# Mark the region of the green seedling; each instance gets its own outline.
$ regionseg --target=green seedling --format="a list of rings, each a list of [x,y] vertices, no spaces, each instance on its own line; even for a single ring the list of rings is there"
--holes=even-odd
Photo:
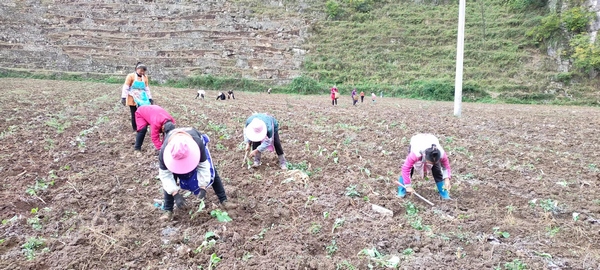
[[[209,270],[213,269],[213,267],[217,265],[221,260],[222,259],[215,254],[217,253],[213,253],[210,258],[210,262],[208,268]]]
[[[21,246],[22,247],[22,251],[27,259],[27,260],[31,260],[35,259],[36,253],[36,251],[45,245],[45,239],[41,238],[32,237],[27,240],[26,243]],[[47,250],[49,249],[46,248],[42,249],[42,252],[49,251]]]
[[[326,246],[327,255],[330,256],[332,256],[338,249],[338,247],[335,240],[332,240],[331,245]]]
[[[219,210],[220,209],[216,209],[211,211],[211,216],[216,217],[219,222],[228,222],[232,221],[227,212]]]
[[[2,245],[6,240],[7,239],[0,239],[0,245]]]
[[[306,203],[305,201],[305,206],[303,207],[307,208],[309,204],[310,204],[317,200],[318,198],[314,196],[310,195],[311,196],[308,196]]]
[[[335,229],[343,226],[344,222],[345,222],[345,218],[337,218],[334,223],[332,230],[332,233],[334,233]]]
[[[251,253],[247,252],[246,251],[242,257],[242,261],[247,261],[253,257],[254,257]]]
[[[201,200],[197,209],[194,213],[193,210],[191,210],[189,211],[190,219],[192,219],[196,217],[199,213],[203,212],[205,208],[205,204],[204,200]]]
[[[314,234],[318,234],[321,230],[322,226],[321,225],[316,223],[312,223],[311,227],[310,228],[311,233]]]
[[[522,270],[527,269],[527,265],[519,260],[517,259],[516,259],[511,262],[505,263],[504,267],[508,270]]]
[[[560,230],[560,227],[547,227],[546,229],[547,233],[550,237],[554,237]]]
[[[418,210],[416,206],[411,202],[406,202],[404,206],[405,206],[407,216],[414,216],[418,214]]]
[[[356,190],[357,185],[352,185],[346,188],[346,190],[345,195],[349,197],[360,197],[361,194]]]
[[[344,270],[342,269],[349,270],[356,270],[357,268],[346,260],[345,260],[341,263],[336,264],[336,270]]]
[[[323,219],[327,219],[330,215],[330,213],[328,212],[323,212]]]
[[[494,227],[493,230],[494,234],[498,236],[500,236],[504,238],[509,238],[510,236],[511,235],[507,232],[500,231],[500,228],[498,227]]]
[[[534,251],[534,253],[538,256],[543,257],[541,258],[552,259],[552,256],[550,254],[541,252]]]
[[[406,248],[408,249],[403,250],[402,254],[406,256],[412,255],[414,252],[414,250],[410,248]]]

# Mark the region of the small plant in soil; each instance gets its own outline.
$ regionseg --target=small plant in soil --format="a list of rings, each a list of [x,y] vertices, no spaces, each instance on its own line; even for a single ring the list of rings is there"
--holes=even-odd
[[[216,236],[214,232],[210,231],[205,234],[204,240],[201,245],[196,248],[193,252],[196,254],[202,252],[202,250],[205,250],[214,247],[215,243],[216,245],[216,239],[215,241]]]
[[[13,216],[12,218],[8,219],[3,219],[2,221],[2,225],[4,225],[15,222],[18,218],[17,216]]]
[[[345,218],[337,218],[334,223],[332,230],[332,233],[334,233],[335,229],[343,226],[344,222],[345,222]]]
[[[504,268],[507,270],[522,270],[527,269],[527,265],[519,260],[517,259],[516,259],[511,262],[509,262],[505,263]]]
[[[242,261],[247,261],[253,257],[255,257],[249,252],[245,252],[242,257]]]
[[[414,250],[410,248],[406,248],[408,249],[403,250],[402,254],[406,256],[412,255],[414,252]]]
[[[314,223],[311,224],[310,231],[312,234],[316,234],[320,233],[322,226],[320,224],[312,222]]]
[[[364,172],[367,176],[368,177],[372,176],[371,175],[371,173],[369,169],[368,168],[364,168],[364,167],[360,169],[361,173],[362,173]]]
[[[210,261],[208,268],[210,270],[218,264],[221,260],[222,259],[215,254],[217,253],[213,253],[211,256]]]
[[[552,212],[554,213],[558,211],[559,210],[558,206],[558,202],[551,199],[547,199],[545,200],[541,200],[539,204],[542,209],[546,212]]]
[[[336,270],[355,270],[358,268],[356,267],[346,260],[345,260],[341,263],[336,264]]]
[[[371,201],[370,200],[368,196],[364,196],[363,199],[363,201],[367,202]]]
[[[48,183],[46,183],[44,179],[41,179],[37,178],[35,184],[31,186],[30,186],[27,188],[26,193],[32,196],[37,196],[37,192],[41,191],[46,190],[49,186],[54,184],[54,181],[52,181]]]
[[[323,219],[327,219],[330,215],[330,213],[328,212],[323,212]]]
[[[418,214],[418,210],[416,206],[411,202],[406,202],[404,206],[405,206],[407,216],[414,216]]]
[[[338,247],[335,240],[332,240],[331,244],[327,246],[326,247],[327,255],[331,257],[338,249]]]
[[[232,221],[227,212],[219,210],[220,209],[214,209],[216,210],[212,210],[210,214],[214,217],[220,222],[228,222]]]
[[[287,162],[287,169],[290,170],[299,170],[306,174],[306,175],[310,177],[313,174],[311,170],[310,169],[310,165],[305,161],[301,161],[303,162],[297,163]]]
[[[205,204],[204,200],[201,200],[197,209],[195,212],[192,210],[189,211],[190,219],[192,219],[200,213],[205,209]]]
[[[547,227],[546,229],[548,236],[553,237],[560,231],[560,227]]]
[[[307,197],[307,201],[305,203],[304,208],[307,208],[310,203],[311,205],[314,201],[318,200],[318,198],[314,196],[311,195]]]
[[[378,265],[382,267],[389,268],[397,268],[399,264],[400,261],[398,257],[394,256],[393,256],[389,259],[385,259],[383,254],[376,250],[376,248],[371,248],[373,249],[364,249],[357,255],[364,255],[368,256],[369,260],[375,262],[377,266]],[[370,264],[368,265],[369,269],[373,269],[373,265]]]
[[[339,159],[337,150],[335,150],[329,154],[327,158],[328,159],[332,157],[333,157],[333,160],[335,164],[338,164]]]
[[[513,210],[514,212],[515,207],[512,205],[508,205],[510,206],[506,206],[506,207],[508,214],[512,214]]]
[[[36,251],[45,245],[45,239],[41,238],[32,237],[27,240],[26,243],[21,246],[22,247],[22,251],[27,259],[27,260],[31,260],[35,259],[36,253]],[[48,248],[45,248],[41,250],[44,252],[48,251]]]
[[[259,234],[252,237],[252,239],[258,240],[263,239],[269,228],[263,228]]]
[[[600,199],[597,199],[593,201],[594,204],[599,205],[600,205]]]
[[[34,216],[36,217],[29,218],[27,219],[27,223],[32,226],[33,229],[36,230],[41,230],[43,227],[39,218],[40,217]]]
[[[360,197],[361,195],[356,189],[357,185],[352,185],[346,188],[346,190],[345,195],[349,197]]]
[[[0,239],[0,245],[2,245],[6,240],[7,239]]]
[[[511,235],[507,232],[500,231],[500,228],[498,227],[494,227],[493,229],[494,235],[499,236],[505,238],[509,238],[510,236]]]

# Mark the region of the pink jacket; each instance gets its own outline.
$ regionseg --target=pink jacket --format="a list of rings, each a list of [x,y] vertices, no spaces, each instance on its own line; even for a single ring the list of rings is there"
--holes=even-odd
[[[137,132],[149,125],[151,130],[151,138],[157,150],[161,150],[162,142],[160,139],[160,135],[163,124],[168,120],[169,120],[175,124],[175,121],[171,115],[164,109],[157,105],[147,105],[138,107],[135,113],[135,119],[137,127]]]
[[[411,183],[410,172],[415,163],[419,161],[425,162],[423,155],[419,156],[412,151],[407,157],[402,167],[402,176],[404,185],[410,185]],[[447,154],[444,152],[440,160],[441,166],[446,170],[448,178],[451,178],[451,170],[449,160]],[[428,166],[424,166],[424,170],[426,170]]]
[[[330,93],[331,99],[334,100],[335,98],[335,93],[339,92],[338,91],[338,89],[334,87],[335,88],[331,88]]]

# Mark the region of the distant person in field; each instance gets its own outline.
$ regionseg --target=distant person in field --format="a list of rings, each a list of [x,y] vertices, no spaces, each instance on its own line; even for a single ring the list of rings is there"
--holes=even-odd
[[[158,105],[150,105],[146,106],[142,106],[138,108],[135,114],[137,129],[136,139],[134,149],[139,156],[141,149],[147,131],[147,127],[150,126],[151,134],[151,139],[157,151],[162,147],[163,142],[160,137],[164,137],[164,135],[175,128],[175,121],[169,113]]]
[[[226,95],[224,93],[220,92],[219,93],[216,99],[217,100],[226,100]]]
[[[194,98],[197,99],[198,97],[202,97],[201,98],[203,101],[205,97],[205,93],[206,94],[204,90],[198,90],[197,92],[197,96]]]
[[[364,98],[365,94],[364,91],[361,91],[360,95],[361,101],[362,104],[364,102]]]
[[[415,171],[422,179],[430,170],[436,185],[439,193],[444,200],[450,200],[449,191],[451,187],[450,181],[451,177],[451,170],[449,160],[447,155],[441,146],[438,139],[433,134],[417,134],[411,138],[407,156],[402,167],[402,173],[398,181],[398,196],[403,197],[408,193],[414,193],[411,180]]]
[[[162,184],[164,197],[164,202],[162,208],[165,212],[160,220],[171,220],[173,216],[174,203],[181,209],[187,209],[185,200],[181,193],[181,189],[189,190],[200,199],[204,199],[206,195],[206,189],[212,186],[221,204],[225,208],[234,208],[234,204],[227,202],[227,197],[220,177],[217,171],[214,167],[208,147],[209,140],[208,136],[193,128],[177,128],[168,132],[159,153],[159,178]]]
[[[272,89],[270,87],[267,91],[268,94],[270,94]]]
[[[147,67],[139,61],[135,67],[135,72],[127,75],[125,82],[122,88],[121,103],[125,106],[129,106],[131,114],[131,122],[134,132],[137,131],[137,128],[135,120],[135,113],[138,106],[154,104],[149,86],[148,79],[146,75]]]
[[[287,169],[287,164],[281,144],[278,132],[279,126],[278,121],[272,116],[262,113],[252,114],[246,121],[243,132],[244,136],[244,141],[246,144],[246,151],[253,150],[249,153],[249,157],[254,157],[253,167],[259,167],[261,164],[261,154],[267,150],[271,151],[275,150],[276,154],[278,155],[280,168],[284,170]]]
[[[330,93],[331,95],[332,105],[337,105],[337,101],[339,97],[339,92],[336,86],[334,85],[331,89]]]
[[[376,94],[373,92],[371,96],[372,98],[372,103],[375,103],[376,99]]]
[[[235,99],[233,90],[229,90],[227,93],[227,99]]]
[[[354,88],[351,94],[353,102],[354,107],[358,101],[359,98],[357,94],[356,88]]]

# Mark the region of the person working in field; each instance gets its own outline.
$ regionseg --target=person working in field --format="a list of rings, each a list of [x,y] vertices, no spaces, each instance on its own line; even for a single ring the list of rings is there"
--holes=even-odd
[[[219,93],[216,99],[217,100],[226,100],[226,97],[224,93],[220,92]]]
[[[364,91],[361,91],[360,94],[361,103],[365,102],[364,101],[364,97],[365,95]]]
[[[227,93],[227,99],[235,99],[234,93],[233,90],[229,90]]]
[[[375,96],[374,91],[371,96],[372,98],[372,103],[375,103],[376,99],[376,94]]]
[[[339,92],[336,86],[333,86],[331,89],[330,94],[332,102],[332,105],[337,105],[337,101],[339,97]]]
[[[154,104],[148,82],[148,78],[145,74],[147,70],[146,66],[140,62],[138,62],[135,68],[135,72],[127,75],[125,82],[122,88],[121,99],[121,103],[125,106],[129,106],[131,114],[131,123],[135,133],[137,129],[135,118],[135,113],[138,106]]]
[[[181,189],[189,190],[200,199],[204,199],[206,195],[206,189],[212,186],[222,206],[227,209],[235,207],[232,203],[227,203],[227,197],[220,177],[213,163],[208,147],[209,140],[208,136],[193,128],[177,128],[168,132],[159,153],[159,176],[164,192],[164,202],[162,208],[165,212],[160,220],[169,220],[173,218],[174,203],[178,209],[186,209],[186,203],[184,198],[181,193]]]
[[[254,157],[253,167],[259,167],[261,164],[261,156],[263,152],[267,150],[272,151],[274,149],[278,156],[281,169],[287,169],[287,164],[281,144],[278,132],[279,125],[276,119],[269,115],[262,113],[254,114],[247,119],[243,132],[244,136],[244,141],[247,145],[245,151],[249,151],[251,146],[252,151],[249,155],[249,157]]]
[[[352,93],[351,94],[353,102],[354,107],[358,101],[359,97],[358,97],[356,89],[353,89]]]
[[[175,121],[169,113],[158,105],[140,106],[135,113],[135,117],[137,128],[137,134],[134,149],[139,154],[147,131],[147,127],[149,124],[151,131],[151,138],[154,145],[157,150],[161,149],[163,143],[160,138],[160,135],[164,136],[169,131],[175,128]]]
[[[411,138],[407,156],[402,167],[402,173],[398,181],[398,196],[403,197],[408,193],[415,192],[410,181],[415,171],[422,179],[426,175],[428,171],[431,171],[439,193],[444,200],[450,200],[449,192],[451,185],[450,186],[451,170],[449,160],[447,155],[441,146],[438,139],[433,134],[417,134]]]
[[[202,97],[201,98],[203,101],[205,97],[205,91],[203,90],[198,90],[197,92],[197,96],[194,98],[197,99],[198,97]]]

